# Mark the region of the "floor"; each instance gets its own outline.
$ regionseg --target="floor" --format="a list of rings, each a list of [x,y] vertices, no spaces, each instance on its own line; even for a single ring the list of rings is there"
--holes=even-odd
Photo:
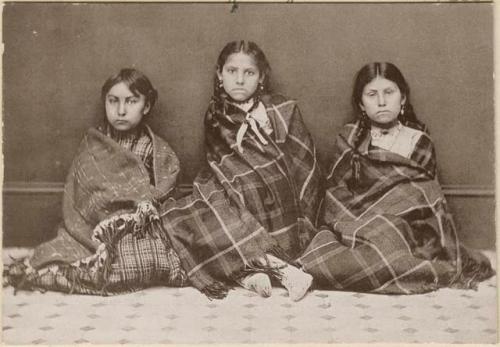
[[[75,296],[58,293],[19,292],[14,297],[12,288],[3,288],[2,342],[8,344],[105,344],[200,343],[294,343],[307,342],[330,343],[339,342],[347,343],[380,342],[497,343],[497,277],[479,284],[478,291],[444,289],[428,294],[409,296],[393,296],[316,290],[308,294],[302,301],[295,303],[289,300],[284,289],[275,287],[272,297],[265,299],[243,289],[232,290],[226,299],[210,301],[193,288],[153,288],[140,292],[110,297]],[[496,256],[490,252],[492,260]]]

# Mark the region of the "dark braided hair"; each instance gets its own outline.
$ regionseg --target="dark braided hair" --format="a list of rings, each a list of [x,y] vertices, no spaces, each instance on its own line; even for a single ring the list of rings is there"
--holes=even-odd
[[[398,119],[403,125],[423,131],[427,131],[426,126],[418,120],[416,116],[410,101],[410,90],[407,82],[398,68],[394,64],[387,62],[374,62],[366,65],[361,68],[356,75],[354,85],[352,97],[352,104],[355,111],[357,112],[359,120],[359,126],[354,138],[354,148],[357,149],[367,134],[371,126],[370,120],[367,115],[363,112],[360,106],[362,102],[362,95],[365,86],[377,77],[382,77],[395,83],[398,87],[401,93],[406,99],[404,106],[404,114],[399,113]]]
[[[233,41],[226,44],[218,56],[216,67],[216,72],[214,78],[214,100],[223,103],[223,101],[229,97],[220,84],[218,79],[217,72],[222,72],[222,69],[228,58],[231,54],[238,53],[245,53],[253,58],[260,74],[264,76],[262,83],[262,89],[258,88],[254,96],[252,96],[257,98],[257,103],[261,94],[267,94],[270,89],[269,85],[270,65],[264,53],[258,45],[252,41],[241,40],[237,41]]]

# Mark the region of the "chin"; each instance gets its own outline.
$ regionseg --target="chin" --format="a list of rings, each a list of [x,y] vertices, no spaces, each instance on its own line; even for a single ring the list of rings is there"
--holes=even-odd
[[[251,97],[252,93],[244,92],[239,92],[237,93],[228,93],[231,98],[236,101],[243,101],[247,100]]]
[[[377,118],[374,120],[378,123],[383,124],[388,124],[393,123],[397,121],[397,117],[393,117],[393,116],[390,117],[386,116],[382,116],[384,117]]]
[[[128,126],[124,126],[116,125],[118,126],[113,125],[113,127],[115,130],[124,132],[129,130],[133,127],[131,127],[127,125]]]
[[[249,97],[245,95],[237,94],[239,95],[230,95],[233,100],[241,102],[245,101],[249,99]]]

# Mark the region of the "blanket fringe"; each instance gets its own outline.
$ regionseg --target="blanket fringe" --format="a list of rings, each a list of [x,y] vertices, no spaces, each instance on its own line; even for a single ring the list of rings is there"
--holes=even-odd
[[[167,249],[171,249],[173,248],[172,243],[167,233],[163,228],[160,221],[159,220],[155,220],[153,221],[152,221],[149,228],[148,227],[148,232],[151,237],[160,239],[163,243],[164,245]]]
[[[14,296],[20,290],[34,291],[36,290],[43,293],[49,290],[55,290],[62,291],[66,293],[73,294],[76,288],[83,288],[92,291],[92,288],[86,285],[85,280],[81,280],[86,276],[90,281],[94,275],[87,269],[83,267],[76,267],[75,265],[67,263],[62,263],[50,265],[42,270],[33,269],[28,263],[29,259],[26,257],[19,259],[13,259],[13,263],[4,266],[3,273],[3,286],[10,286],[14,287]],[[61,280],[67,281],[68,285],[63,287],[59,285]],[[107,295],[107,292],[102,292],[101,295]]]
[[[294,262],[293,260],[283,248],[278,245],[274,245],[265,252],[271,254],[287,263],[291,263],[290,264]]]
[[[230,288],[222,282],[216,281],[204,287],[201,291],[204,294],[211,300],[216,299],[224,299],[227,295]]]
[[[470,289],[477,290],[478,283],[487,279],[495,275],[495,270],[493,270],[489,261],[485,256],[478,251],[470,250],[462,246],[461,245],[460,250],[462,265],[461,273],[451,286],[452,288],[463,289]]]
[[[32,290],[31,291],[38,289],[35,288],[32,279],[35,273],[28,273],[28,267],[26,264],[27,258],[17,258],[11,257],[12,261],[12,264],[4,265],[3,272],[3,287],[10,286],[14,287],[14,294],[15,296],[20,289]]]
[[[146,201],[141,201],[137,206],[135,213],[119,215],[107,219],[98,224],[94,229],[92,237],[103,245],[102,249],[98,251],[96,255],[92,256],[91,263],[97,254],[97,268],[100,268],[98,282],[101,287],[101,292],[106,293],[106,288],[109,283],[109,276],[111,272],[113,262],[116,257],[116,248],[117,242],[123,238],[127,234],[131,232],[139,237],[146,237],[147,235],[155,238],[160,237],[164,243],[163,232],[158,232],[159,222],[158,213],[152,202]]]
[[[112,271],[112,266],[117,254],[117,244],[125,235],[132,233],[140,238],[148,236],[157,239],[161,239],[167,249],[172,247],[168,237],[162,229],[159,219],[157,210],[151,202],[143,201],[138,204],[135,213],[129,213],[111,217],[98,224],[94,229],[92,238],[100,243],[96,253],[87,258],[79,260],[74,263],[60,263],[49,265],[40,270],[33,269],[29,264],[29,258],[12,259],[12,264],[5,266],[3,270],[3,286],[10,285],[15,288],[14,295],[19,290],[38,290],[43,292],[50,288],[57,288],[60,281],[67,281],[68,289],[63,291],[73,294],[78,287],[95,293],[96,289],[88,284],[93,282],[97,284],[97,293],[103,296],[109,295],[107,288],[110,283],[110,275]],[[208,291],[215,294],[217,287],[216,285],[213,290]],[[133,291],[133,287],[126,290]]]
[[[231,277],[236,281],[251,274],[258,273],[264,273],[273,277],[277,278],[281,278],[282,274],[283,273],[279,270],[283,267],[274,267],[269,264],[266,257],[267,264],[263,265],[257,261],[251,261],[250,264],[243,269],[235,275]]]
[[[268,251],[262,258],[250,260],[242,270],[230,277],[236,282],[239,283],[243,277],[245,277],[251,274],[260,273],[264,273],[271,277],[271,279],[276,279],[281,282],[283,276],[283,272],[282,270],[290,264],[290,263],[282,258],[288,259],[288,257],[281,248],[277,246],[278,247],[273,248],[275,252]],[[270,255],[275,256],[279,255],[281,262],[277,263],[270,260],[269,257]]]

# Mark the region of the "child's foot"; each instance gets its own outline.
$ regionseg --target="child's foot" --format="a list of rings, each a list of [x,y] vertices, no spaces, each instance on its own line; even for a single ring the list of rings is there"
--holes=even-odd
[[[298,301],[304,297],[312,284],[313,278],[311,275],[294,266],[287,263],[280,259],[268,254],[268,259],[271,265],[274,266],[279,267],[280,276],[278,278],[282,285],[287,289],[290,298],[294,301]]]
[[[283,286],[288,290],[289,296],[293,301],[299,301],[305,296],[309,289],[312,284],[313,278],[310,274],[304,272],[300,269],[291,265],[287,265],[285,268],[281,269],[282,276],[280,281]]]
[[[263,297],[270,297],[272,293],[272,287],[270,279],[268,275],[264,273],[253,273],[239,280],[239,283],[246,289],[254,291]]]

